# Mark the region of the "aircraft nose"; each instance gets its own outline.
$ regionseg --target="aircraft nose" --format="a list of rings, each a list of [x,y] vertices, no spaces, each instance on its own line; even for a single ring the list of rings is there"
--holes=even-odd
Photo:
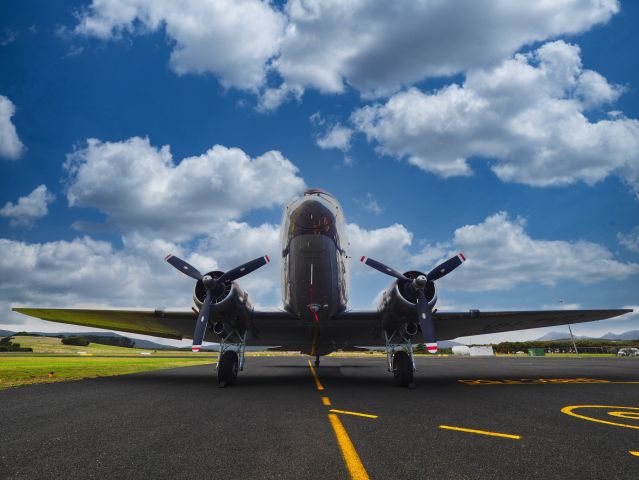
[[[314,199],[307,199],[297,208],[293,215],[293,221],[297,227],[307,230],[320,230],[331,227],[335,221],[335,214],[321,202]]]

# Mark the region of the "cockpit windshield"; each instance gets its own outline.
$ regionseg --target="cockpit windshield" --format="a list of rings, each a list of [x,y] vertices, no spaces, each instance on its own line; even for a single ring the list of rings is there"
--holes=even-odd
[[[341,251],[339,239],[340,233],[343,229],[343,218],[340,206],[336,199],[326,191],[319,189],[307,189],[301,198],[296,199],[286,207],[283,221],[284,225],[282,243],[283,253],[286,257],[291,239],[300,235],[322,235],[327,236],[334,240],[337,248]]]

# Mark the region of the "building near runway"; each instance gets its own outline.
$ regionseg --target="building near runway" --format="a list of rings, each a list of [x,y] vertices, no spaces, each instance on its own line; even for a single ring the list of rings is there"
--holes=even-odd
[[[452,349],[453,354],[459,356],[494,356],[494,352],[492,346],[471,346],[459,345],[457,346],[453,346]]]

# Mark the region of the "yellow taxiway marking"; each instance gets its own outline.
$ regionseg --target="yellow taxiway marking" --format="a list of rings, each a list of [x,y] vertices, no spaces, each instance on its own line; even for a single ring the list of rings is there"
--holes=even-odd
[[[350,475],[351,479],[356,480],[368,480],[369,477],[353,444],[338,416],[335,414],[328,414],[328,416],[332,426],[345,463]]]
[[[517,440],[521,439],[521,436],[509,434],[494,432],[480,430],[457,427],[445,425],[440,425],[439,428],[444,429],[472,433],[483,435],[499,437],[513,439]]]
[[[310,360],[308,362],[309,367],[314,378],[317,389],[318,390],[323,392],[324,388],[320,381],[312,364]]]
[[[368,414],[350,411],[347,411],[335,409],[331,409],[330,411],[331,413],[342,414],[357,416],[375,419],[379,418],[378,417],[377,415]]]
[[[323,405],[328,406],[332,405],[331,404],[330,399],[327,397],[321,397]]]
[[[540,384],[639,384],[639,381],[612,381],[603,379],[581,378],[545,378],[531,379],[524,378],[520,379],[492,379],[458,380],[459,383],[470,385],[517,385]]]
[[[584,408],[594,408],[617,409],[631,410],[633,411],[639,411],[639,407],[612,406],[600,405],[575,405],[571,406],[567,406],[561,409],[562,413],[586,420],[615,426],[635,429],[639,429],[639,425],[631,425],[603,420],[575,413],[573,410]],[[608,414],[620,417],[622,412],[608,412]]]
[[[608,412],[608,416],[609,415],[628,419],[639,420],[639,412],[625,412],[612,411]]]
[[[639,451],[629,451],[629,452],[631,455],[639,457]]]

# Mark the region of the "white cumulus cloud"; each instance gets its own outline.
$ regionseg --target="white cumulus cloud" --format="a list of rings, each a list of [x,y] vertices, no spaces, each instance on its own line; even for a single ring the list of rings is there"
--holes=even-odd
[[[617,238],[620,244],[622,245],[628,250],[632,252],[639,253],[639,226],[635,226],[630,232],[626,233],[618,233]]]
[[[14,160],[20,157],[24,150],[24,146],[18,137],[16,129],[10,118],[15,114],[15,106],[11,100],[5,96],[0,95],[0,156],[9,159]]]
[[[270,2],[255,0],[172,1],[168,0],[94,0],[90,6],[80,12],[76,33],[108,39],[126,32],[142,33],[164,28],[168,37],[175,42],[169,63],[178,74],[211,72],[225,85],[251,90],[263,89],[265,94],[260,106],[265,109],[274,108],[294,90],[298,97],[304,89],[312,88],[323,92],[340,93],[350,84],[364,95],[385,95],[429,77],[437,77],[490,66],[511,55],[525,45],[562,35],[578,33],[608,21],[619,9],[618,0],[561,0],[550,2],[523,2],[514,7],[508,2],[489,0],[478,2],[471,0],[424,2],[401,0],[393,2],[371,2],[363,0],[289,0],[281,8]],[[283,87],[268,86],[267,74],[271,69],[281,77]]]
[[[270,58],[277,53],[285,25],[285,17],[267,2],[258,0],[215,0],[203,2],[196,0],[173,1],[169,0],[94,0],[90,7],[79,13],[80,22],[75,28],[75,33],[93,36],[104,39],[114,38],[125,32],[141,34],[163,28],[174,43],[170,61],[171,68],[178,74],[195,73],[213,73],[225,87],[236,87],[253,91],[264,83]]]
[[[7,202],[4,207],[0,209],[0,216],[10,218],[10,225],[15,226],[26,226],[31,225],[34,221],[47,215],[48,211],[48,205],[54,201],[55,195],[49,192],[45,185],[38,185],[29,195],[19,198],[17,203]]]
[[[580,32],[607,20],[620,9],[617,0],[522,2],[515,7],[507,2],[466,0],[427,2],[404,0],[392,2],[370,2],[363,0],[334,0],[324,1],[290,0],[285,7],[290,20],[275,66],[288,83],[314,88],[327,92],[341,92],[348,83],[366,95],[386,94],[429,77],[443,76],[492,65],[509,56],[526,44],[560,35]]]
[[[462,85],[452,84],[432,93],[423,92],[413,88],[395,95],[385,103],[365,107],[353,112],[352,121],[383,153],[396,157],[406,157],[411,164],[444,177],[471,175],[472,171],[468,158],[481,157],[493,160],[492,169],[501,180],[537,186],[565,185],[580,181],[591,185],[612,174],[617,174],[639,194],[639,121],[622,117],[590,122],[586,115],[587,110],[613,102],[621,93],[622,88],[610,84],[600,75],[582,67],[579,47],[560,41],[545,44],[528,55],[518,54],[492,69],[470,71]]]
[[[447,255],[440,255],[442,260],[462,251],[468,260],[452,274],[442,280],[449,289],[472,291],[507,290],[517,285],[526,283],[553,286],[561,281],[570,280],[590,285],[605,280],[622,280],[639,272],[639,264],[622,262],[615,259],[612,253],[605,246],[592,242],[537,239],[531,237],[525,230],[525,221],[521,219],[512,219],[504,212],[500,212],[487,218],[479,224],[463,226],[455,230],[452,240],[448,244],[425,248],[423,253],[427,253],[432,247],[439,254],[443,247],[447,247]]]
[[[304,188],[304,181],[297,175],[298,169],[278,151],[271,151],[252,159],[240,149],[216,145],[201,155],[186,158],[176,164],[173,160],[169,146],[155,148],[147,138],[134,137],[122,142],[104,142],[94,139],[88,140],[85,146],[69,155],[65,164],[69,177],[67,195],[69,206],[97,208],[107,216],[107,224],[125,231],[152,232],[163,238],[182,240],[209,233],[225,223],[255,209],[268,208],[285,203]]]
[[[316,144],[323,149],[337,149],[343,152],[349,151],[351,144],[351,139],[353,132],[352,128],[345,127],[338,123],[337,124],[330,126],[324,134],[316,138]]]

